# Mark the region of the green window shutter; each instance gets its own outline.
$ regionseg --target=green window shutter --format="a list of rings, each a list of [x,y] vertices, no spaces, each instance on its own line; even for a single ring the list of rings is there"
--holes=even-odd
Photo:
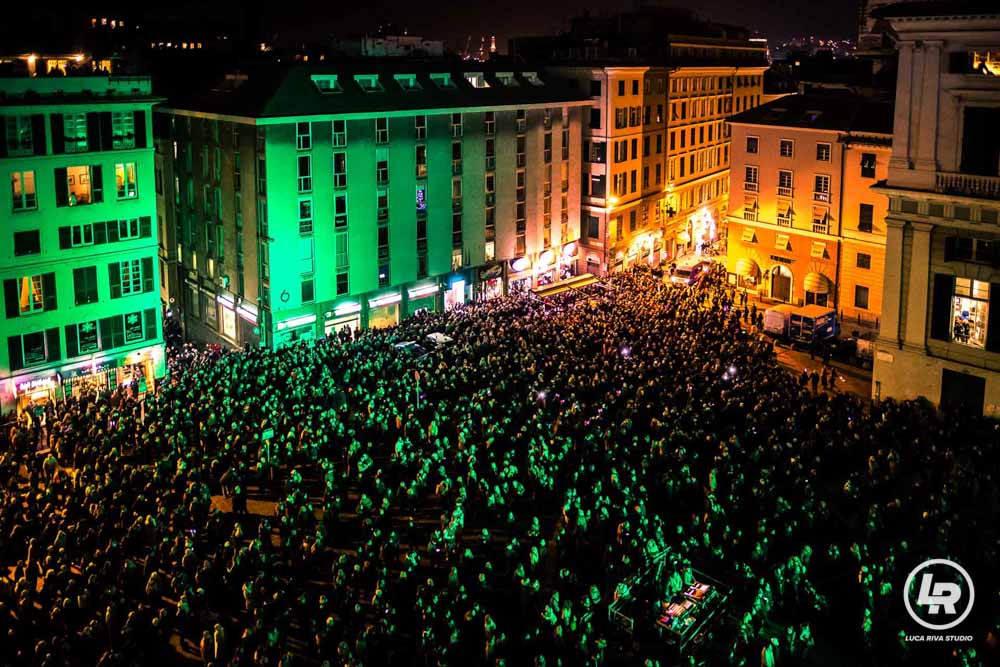
[[[9,364],[12,371],[20,370],[24,367],[21,340],[21,336],[10,336],[8,339]]]
[[[74,324],[65,326],[65,330],[67,359],[79,356],[77,333],[77,325]]]
[[[57,207],[64,207],[68,205],[68,193],[67,172],[66,168],[58,168],[54,169],[56,202]],[[56,116],[61,117],[61,115],[56,114]]]
[[[51,272],[42,275],[43,311],[49,311],[57,309],[57,299],[55,278],[55,274]]]
[[[140,219],[140,238],[151,238],[151,216],[142,216]]]
[[[6,318],[15,318],[19,316],[20,312],[18,288],[18,281],[15,279],[4,280],[4,293],[6,312]]]
[[[61,354],[59,329],[56,327],[45,330],[46,344],[46,361],[57,361],[61,359]]]
[[[100,138],[100,114],[97,112],[90,112],[86,114],[87,140],[88,150],[92,152],[102,150]]]
[[[50,115],[50,122],[52,139],[53,153],[58,154],[65,153],[65,142],[64,119],[62,113],[54,113]],[[65,178],[62,180],[65,182]]]
[[[102,169],[101,165],[91,165],[91,189],[93,200],[96,203],[103,202],[103,184]]]
[[[108,265],[109,272],[110,296],[113,300],[121,297],[121,280],[120,263],[116,262],[113,262]]]
[[[145,310],[143,315],[144,319],[144,340],[152,340],[157,338],[157,309],[153,308]]]
[[[150,257],[146,257],[141,260],[142,282],[142,292],[146,293],[154,291],[154,278],[153,259]]]
[[[145,116],[145,112],[142,110],[138,110],[134,112],[134,118],[135,148],[147,148],[147,138]]]
[[[95,245],[101,245],[107,243],[107,223],[103,222],[94,222],[93,227],[94,241]]]

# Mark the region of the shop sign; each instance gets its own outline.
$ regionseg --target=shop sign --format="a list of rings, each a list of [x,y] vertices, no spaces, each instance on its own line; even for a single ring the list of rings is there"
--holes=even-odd
[[[501,276],[503,268],[501,264],[496,264],[479,270],[479,280],[482,281],[493,279]]]
[[[15,381],[16,393],[21,394],[41,390],[47,390],[55,387],[56,383],[56,376],[54,373],[48,376],[31,378],[20,382]]]
[[[134,342],[143,340],[143,325],[141,312],[138,312],[125,315],[125,342]]]
[[[82,377],[112,369],[118,367],[117,358],[111,357],[96,362],[75,367],[61,370],[61,374],[64,379],[70,379]]]
[[[98,329],[96,321],[89,321],[79,325],[78,330],[78,350],[80,354],[87,354],[99,351],[98,334]]]
[[[770,258],[771,260],[786,264],[790,264],[794,262],[794,259],[782,257],[781,256],[771,255]]]

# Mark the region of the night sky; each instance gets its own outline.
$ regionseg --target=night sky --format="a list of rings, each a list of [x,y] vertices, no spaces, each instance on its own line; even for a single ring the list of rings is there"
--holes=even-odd
[[[302,24],[302,15],[309,17],[305,34],[350,33],[368,31],[380,21],[393,21],[413,34],[445,39],[452,48],[464,46],[466,35],[472,34],[474,44],[482,34],[497,34],[498,45],[505,47],[507,38],[514,35],[550,34],[567,28],[567,19],[589,9],[592,13],[618,11],[629,4],[619,1],[601,2],[593,0],[468,0],[464,2],[433,0],[422,2],[411,0],[371,0],[333,3],[327,2],[308,2],[305,12],[274,17],[274,26]],[[773,40],[801,34],[853,39],[856,31],[857,0],[672,0],[668,5],[690,8],[703,18],[745,26],[759,31]],[[282,30],[288,36],[292,30]]]

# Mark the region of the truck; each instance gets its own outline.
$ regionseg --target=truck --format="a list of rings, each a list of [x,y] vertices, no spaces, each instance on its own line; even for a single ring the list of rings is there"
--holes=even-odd
[[[788,337],[795,342],[809,344],[835,338],[837,333],[836,318],[836,311],[828,307],[813,304],[794,309],[790,315],[789,330]]]
[[[765,309],[763,319],[763,326],[765,333],[780,338],[787,338],[789,334],[791,313],[795,310],[795,306],[788,304],[782,304]]]

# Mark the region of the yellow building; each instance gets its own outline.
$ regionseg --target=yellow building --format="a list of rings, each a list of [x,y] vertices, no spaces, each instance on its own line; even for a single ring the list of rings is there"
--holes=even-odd
[[[798,304],[819,304],[836,308],[842,320],[877,325],[883,297],[882,279],[885,253],[887,198],[869,188],[886,177],[891,150],[892,104],[842,93],[786,96],[731,118],[733,150],[730,189],[732,201],[728,217],[728,242],[726,263],[731,282],[752,291],[763,299]]]

